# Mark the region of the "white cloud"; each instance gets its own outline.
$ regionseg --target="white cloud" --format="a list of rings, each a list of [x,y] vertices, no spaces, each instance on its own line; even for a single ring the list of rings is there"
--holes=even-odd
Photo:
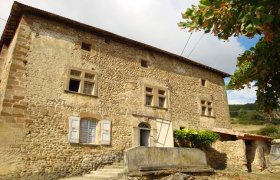
[[[239,104],[254,103],[256,100],[256,92],[257,88],[256,87],[252,87],[251,89],[246,88],[238,91],[236,90],[232,91],[232,90],[227,91],[228,97],[228,103],[231,104]]]
[[[182,30],[176,25],[181,19],[181,13],[193,4],[198,4],[196,0],[183,1],[165,0],[108,0],[104,1],[96,0],[85,0],[81,1],[71,0],[19,0],[19,2],[69,18],[112,32],[116,34],[130,38],[180,55],[190,33],[185,30]],[[229,42],[224,42],[209,34],[205,34],[200,43],[189,58],[193,60],[218,69],[230,73],[234,72],[237,56],[244,51],[244,47],[240,45],[236,38],[231,38]],[[0,0],[0,17],[7,19],[13,2],[12,0]],[[200,37],[202,32],[194,32],[183,55],[187,56]],[[4,27],[4,23],[0,21],[0,34]]]

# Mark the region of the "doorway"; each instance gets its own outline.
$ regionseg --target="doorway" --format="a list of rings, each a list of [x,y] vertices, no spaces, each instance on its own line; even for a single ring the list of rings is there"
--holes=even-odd
[[[139,142],[140,146],[146,146],[146,147],[150,146],[150,128],[148,124],[142,122],[138,125],[139,131]]]

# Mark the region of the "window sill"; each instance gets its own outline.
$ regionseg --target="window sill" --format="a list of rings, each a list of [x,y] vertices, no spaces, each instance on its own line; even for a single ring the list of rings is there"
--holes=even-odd
[[[168,108],[155,106],[145,105],[147,107],[157,109],[168,110]]]
[[[214,116],[202,115],[199,116],[210,118],[217,118]]]
[[[64,92],[69,93],[76,94],[84,96],[93,97],[97,98],[98,96],[97,95],[93,95],[82,93],[76,92],[74,91],[64,90]]]

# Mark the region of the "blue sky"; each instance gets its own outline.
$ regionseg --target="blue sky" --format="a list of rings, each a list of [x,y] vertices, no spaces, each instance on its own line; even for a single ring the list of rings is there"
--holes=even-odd
[[[252,87],[251,89],[246,88],[238,91],[239,90],[229,90],[227,91],[229,104],[239,104],[254,103],[256,100],[256,92],[257,88],[256,87]],[[259,40],[260,38],[260,36],[255,36],[254,38],[250,38],[252,39],[243,36],[239,36],[238,39],[239,43],[247,50],[251,48],[252,47],[254,47]],[[229,84],[227,83],[231,80],[229,78],[225,78],[225,84]]]
[[[182,20],[181,15],[187,8],[198,4],[198,0],[108,0],[104,1],[96,0],[82,0],[84,1],[70,0],[18,0],[19,2],[44,10],[93,26],[97,27],[134,40],[148,44],[173,53],[180,55],[191,33],[186,30],[180,29],[176,24]],[[233,36],[229,41],[222,41],[211,34],[205,34],[202,32],[194,32],[191,37],[189,42],[182,56],[225,72],[232,74],[236,67],[236,58],[252,45],[256,43],[257,39],[250,39],[243,37],[238,38]],[[256,98],[255,89],[247,89],[240,91],[228,91],[229,104],[241,104],[254,102]],[[0,18],[8,19],[13,0],[0,0]],[[0,19],[0,35],[6,23]],[[203,37],[199,43],[197,43],[203,34]]]

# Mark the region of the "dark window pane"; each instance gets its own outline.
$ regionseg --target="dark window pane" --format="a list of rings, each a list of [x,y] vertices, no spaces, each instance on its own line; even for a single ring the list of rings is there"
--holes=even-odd
[[[201,85],[204,86],[206,86],[206,80],[202,79],[201,81]]]
[[[85,43],[83,42],[81,46],[81,49],[88,51],[91,51],[91,44]]]
[[[205,104],[205,100],[204,102],[202,99],[201,104]]]
[[[159,107],[165,107],[165,98],[161,97],[159,97]]]
[[[206,113],[206,107],[202,107],[201,110],[201,115],[205,115]]]
[[[211,116],[212,116],[212,108],[208,108],[208,115]]]
[[[153,97],[152,95],[146,95],[146,100],[145,104],[148,105],[152,105],[152,101]]]
[[[69,91],[79,92],[77,91],[79,91],[80,81],[78,80],[70,79],[69,84]]]
[[[163,95],[165,95],[165,91],[161,90],[160,91],[159,89],[158,94]]]
[[[152,88],[146,87],[146,92],[152,92],[154,90]]]

